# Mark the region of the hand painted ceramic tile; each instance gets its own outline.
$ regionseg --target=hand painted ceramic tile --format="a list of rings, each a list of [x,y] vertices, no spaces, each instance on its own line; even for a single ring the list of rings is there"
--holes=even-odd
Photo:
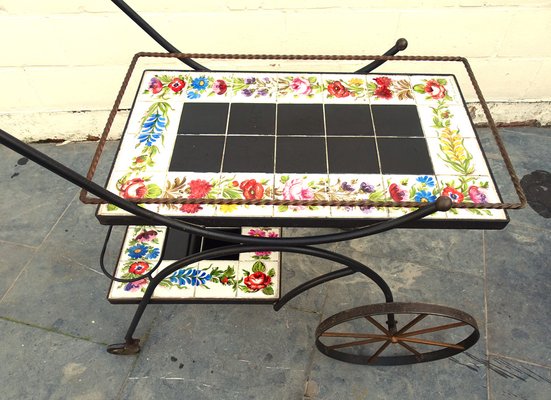
[[[275,198],[287,200],[328,200],[327,184],[328,179],[327,175],[318,174],[302,175],[276,174],[275,179]],[[315,217],[330,217],[330,207],[316,206],[285,206],[281,205],[274,208],[274,216],[283,217],[300,217],[304,218]]]
[[[199,262],[199,270],[206,274],[203,279],[202,283],[196,287],[194,297],[208,299],[231,299],[237,297],[238,283],[237,277],[238,269],[238,261],[232,260],[210,260]]]
[[[381,175],[373,175],[330,175],[328,192],[330,200],[346,201],[360,200],[385,201],[385,191],[382,182]],[[385,208],[379,207],[379,208],[368,206],[359,207],[335,206],[331,206],[331,216],[335,218],[388,218],[388,212]]]
[[[442,76],[425,76],[415,75],[411,77],[411,84],[417,104],[433,104],[444,103],[448,104],[452,103],[461,104],[461,100],[458,93],[454,91],[453,77],[444,75]]]
[[[367,85],[367,89],[371,104],[415,104],[413,91],[409,77],[405,76],[389,75],[366,75]]]
[[[476,136],[470,120],[464,107],[444,104],[438,104],[433,106],[418,106],[418,112],[425,137],[439,137],[443,134],[448,134],[452,133],[464,138]]]
[[[438,178],[442,192],[442,195],[450,197],[456,203],[499,203],[501,201],[490,176],[439,176]],[[447,214],[449,219],[506,219],[505,211],[498,209],[458,209],[451,209]]]
[[[323,93],[323,83],[320,75],[297,74],[293,74],[279,74],[277,77],[277,101],[280,103],[321,103],[323,100],[322,91]]]
[[[198,263],[194,263],[175,271],[162,280],[155,290],[153,294],[152,298],[157,299],[186,299],[193,298],[195,294],[196,288],[204,284],[207,273],[201,270]],[[167,260],[162,262],[158,270],[152,275],[154,277],[163,270],[173,264],[173,260]]]
[[[436,177],[424,175],[417,176],[413,175],[387,175],[383,176],[387,199],[393,201],[400,202],[404,201],[425,202],[431,203],[435,201],[439,195],[440,191]],[[389,217],[398,217],[414,210],[407,208],[394,208],[389,208]],[[425,218],[445,218],[445,213],[438,212]]]
[[[261,260],[247,262],[245,261],[239,262],[237,298],[277,299],[279,296],[279,291],[280,271],[278,262]]]
[[[155,171],[138,172],[130,171],[113,171],[111,175],[107,189],[125,199],[134,200],[159,198],[162,193],[162,187],[166,173]],[[102,204],[99,209],[99,214],[118,215],[129,215],[131,214],[111,204]],[[158,211],[158,204],[140,204],[140,206],[152,211]]]
[[[228,102],[232,92],[231,86],[232,78],[231,74],[218,74],[195,72],[189,73],[189,83],[186,88],[186,102]]]
[[[144,74],[141,83],[138,98],[139,100],[148,101],[165,101],[173,99],[176,100],[182,100],[185,96],[185,90],[184,90],[189,83],[189,72],[185,71],[149,71]]]
[[[160,258],[166,233],[166,227],[158,226],[140,226],[129,226],[127,230],[127,234],[123,243],[120,260],[133,263],[138,262],[147,262],[149,265],[126,265],[123,275],[117,276],[123,278],[135,278],[149,271]]]
[[[323,97],[325,103],[368,103],[367,89],[364,75],[331,75],[323,74],[322,76],[323,84]]]
[[[281,236],[281,228],[265,227],[242,227],[241,234],[250,236],[272,238],[276,238]],[[240,261],[255,261],[262,260],[275,261],[279,261],[280,257],[280,253],[273,251],[258,251],[256,252],[240,253],[239,258]]]
[[[221,194],[221,188],[228,182],[220,180],[220,174],[214,173],[203,173],[169,172],[161,196],[163,198],[176,198],[180,197],[201,199],[202,198],[213,199],[218,198]],[[193,204],[165,204],[160,206],[160,211],[165,215],[186,215],[190,216],[205,215],[214,216],[217,205]]]
[[[240,173],[230,174],[226,173],[222,173],[220,183],[221,181],[220,192],[221,198],[228,199],[245,199],[250,200],[273,199],[273,174],[262,174]],[[217,210],[217,215],[228,216],[254,216],[273,217],[273,206],[247,205],[218,205]]]
[[[178,126],[183,107],[183,103],[178,103],[171,101],[157,101],[153,102],[137,102],[130,115],[128,123],[125,132],[129,133],[132,135],[138,135],[135,137],[131,136],[129,141],[125,133],[123,140],[133,142],[136,146],[138,143],[143,144],[150,145],[161,140],[163,136],[174,135],[177,133]]]
[[[237,102],[275,102],[276,94],[277,89],[276,84],[276,74],[237,73],[233,75],[231,88],[232,90],[232,101]]]
[[[489,175],[488,169],[476,138],[464,138],[456,131],[449,129],[445,129],[441,133],[439,138],[428,138],[427,143],[434,169],[436,175]]]

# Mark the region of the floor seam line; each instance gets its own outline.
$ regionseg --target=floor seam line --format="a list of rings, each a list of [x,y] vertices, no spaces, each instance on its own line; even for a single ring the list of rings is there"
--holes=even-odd
[[[551,365],[546,365],[533,362],[513,357],[491,352],[492,353],[488,353],[493,357],[505,359],[518,362],[521,363],[538,367],[551,370]]]

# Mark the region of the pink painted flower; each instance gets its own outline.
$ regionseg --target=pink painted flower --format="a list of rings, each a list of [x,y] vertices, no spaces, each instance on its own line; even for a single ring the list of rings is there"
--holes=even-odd
[[[120,194],[123,198],[128,199],[140,199],[144,197],[147,193],[147,188],[144,179],[140,178],[133,178],[122,185],[120,189]]]
[[[272,232],[274,231],[268,233],[268,235],[269,238],[275,238],[279,237],[279,234],[276,232]]]
[[[148,279],[145,278],[134,282],[129,282],[125,285],[124,290],[126,291],[135,292],[141,290],[142,287],[148,284]]]
[[[246,287],[250,290],[254,292],[261,290],[271,285],[271,277],[263,272],[258,271],[244,278],[243,282]]]
[[[155,77],[150,80],[148,87],[148,88],[153,94],[157,94],[158,93],[163,89],[163,85],[161,81],[157,78]]]
[[[213,85],[213,92],[218,95],[222,95],[226,93],[227,89],[227,85],[225,81],[218,79],[220,80],[216,80]]]
[[[260,229],[250,229],[248,233],[249,236],[260,237],[264,237],[266,236],[266,232],[264,230]]]
[[[299,77],[295,77],[297,78],[294,78],[290,86],[293,90],[295,92],[298,94],[303,95],[310,95],[312,91],[312,88],[309,81],[305,79]]]
[[[147,242],[152,240],[156,238],[158,233],[154,230],[148,230],[141,233],[136,236],[135,240],[139,242]]]
[[[486,203],[487,201],[487,197],[483,190],[483,189],[480,188],[476,186],[470,186],[468,190],[468,194],[473,203]]]
[[[309,187],[305,183],[302,179],[293,179],[288,181],[287,181],[283,189],[283,195],[284,199],[291,200],[311,200],[314,198],[314,194],[313,190]]]
[[[433,99],[441,99],[445,97],[447,93],[447,92],[444,86],[437,81],[433,79],[428,81],[427,82],[424,89],[425,93],[429,94]]]

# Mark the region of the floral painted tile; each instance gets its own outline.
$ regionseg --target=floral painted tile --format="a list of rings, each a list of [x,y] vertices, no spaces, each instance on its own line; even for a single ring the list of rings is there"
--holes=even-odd
[[[437,176],[442,190],[442,195],[450,197],[455,203],[497,203],[501,202],[500,198],[490,176]],[[506,219],[506,215],[504,211],[500,209],[491,210],[489,209],[452,209],[447,214],[449,219]]]
[[[159,171],[135,172],[137,171],[113,171],[110,177],[107,189],[125,199],[134,200],[154,198],[159,198],[162,193],[162,186],[166,173]],[[102,204],[99,209],[99,215],[129,215],[131,214],[111,204]],[[140,204],[140,206],[152,211],[158,211],[158,204]]]
[[[434,170],[436,175],[489,175],[488,168],[478,142],[476,138],[463,138],[458,131],[446,128],[441,131],[439,138],[430,138],[426,139]]]
[[[185,96],[185,92],[184,88],[189,84],[189,72],[185,71],[147,71],[143,77],[140,86],[140,91],[138,95],[138,100],[152,101],[161,100],[165,101],[171,99],[178,99],[183,100]]]
[[[412,75],[410,79],[415,98],[418,104],[431,104],[444,103],[448,104],[453,103],[460,104],[461,100],[453,85],[454,76],[430,76]]]
[[[239,261],[237,292],[237,298],[275,299],[279,297],[280,266],[279,262],[262,260],[256,261]]]
[[[246,199],[250,200],[273,199],[273,174],[249,173],[237,173],[233,174],[227,173],[222,173],[221,177],[220,196],[225,199]],[[218,205],[216,214],[220,216],[245,216],[272,217],[274,206],[246,205]]]
[[[231,299],[236,297],[238,288],[237,272],[238,270],[238,261],[232,260],[210,260],[208,261],[201,261],[198,268],[204,275],[202,280],[195,290],[195,298],[214,299]]]
[[[435,176],[422,175],[418,176],[414,175],[384,175],[383,178],[387,199],[398,202],[404,201],[427,202],[435,202],[440,193],[440,190]],[[391,218],[403,215],[412,211],[414,209],[394,207],[389,209],[389,215]],[[445,218],[445,213],[438,212],[425,218]]]
[[[193,298],[197,287],[204,284],[207,273],[206,273],[200,269],[199,263],[193,263],[172,273],[160,282],[153,294],[152,298],[157,299],[167,299],[171,300],[178,299],[184,299]],[[175,261],[171,260],[163,260],[159,268],[153,275],[154,277],[160,272],[171,265]]]
[[[191,72],[189,75],[189,84],[186,88],[186,102],[228,102],[232,92],[231,87],[232,78],[231,74],[215,74],[209,73]]]
[[[163,186],[161,198],[176,198],[180,197],[202,199],[200,198],[217,199],[221,194],[221,188],[225,186],[228,182],[220,180],[220,174],[216,173],[168,172],[165,184]],[[165,204],[160,206],[160,211],[165,215],[215,216],[217,205],[193,204]]]
[[[324,88],[321,75],[299,74],[277,74],[277,99],[278,103],[320,103],[324,100],[322,95]]]
[[[368,175],[334,175],[330,174],[329,179],[328,195],[330,200],[348,201],[359,200],[385,201],[385,191],[382,182],[381,175],[376,174]],[[388,212],[386,208],[378,207],[351,207],[331,206],[331,217],[338,218],[388,218]]]
[[[138,262],[146,262],[150,265],[140,264],[134,265],[130,264],[126,266],[123,275],[117,276],[123,278],[134,278],[147,272],[160,258],[164,241],[166,234],[166,227],[160,226],[146,226],[139,225],[128,227],[126,236],[123,245],[120,257],[120,260],[133,263]]]
[[[367,89],[364,75],[326,75],[322,75],[323,87],[323,98],[325,103],[368,103]]]
[[[275,102],[277,88],[276,83],[276,74],[241,73],[237,73],[233,75],[231,83],[232,99],[233,102]]]
[[[382,75],[366,75],[368,95],[372,104],[415,104],[413,90],[408,76]]]
[[[327,185],[328,181],[327,175],[320,174],[300,175],[276,174],[274,186],[275,188],[274,194],[276,199],[293,200],[324,200],[328,199]],[[320,206],[287,206],[281,205],[274,208],[274,216],[279,217],[300,217],[304,218],[313,217],[330,217],[330,207]]]
[[[272,227],[242,227],[241,234],[251,236],[271,238],[276,238],[281,236],[281,229]],[[260,260],[279,261],[280,259],[280,252],[270,251],[260,251],[254,252],[240,253],[239,258],[240,261],[256,261]]]
[[[433,106],[426,105],[419,105],[417,108],[425,137],[439,137],[442,133],[447,134],[451,132],[463,138],[470,137],[476,137],[476,135],[468,115],[464,107],[450,105],[443,103],[439,103]]]
[[[164,171],[168,169],[175,141],[176,141],[176,135],[164,135],[155,142],[139,142],[138,138],[140,134],[128,134],[124,134],[128,140],[122,142],[119,149],[114,166],[114,170],[126,170],[135,172]]]

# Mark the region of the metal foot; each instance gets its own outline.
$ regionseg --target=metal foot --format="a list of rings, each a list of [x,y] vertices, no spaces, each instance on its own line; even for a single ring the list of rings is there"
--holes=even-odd
[[[124,343],[114,344],[107,346],[107,352],[111,354],[120,355],[133,355],[139,353],[141,348],[139,344],[140,340],[131,338],[133,339],[129,339]]]

